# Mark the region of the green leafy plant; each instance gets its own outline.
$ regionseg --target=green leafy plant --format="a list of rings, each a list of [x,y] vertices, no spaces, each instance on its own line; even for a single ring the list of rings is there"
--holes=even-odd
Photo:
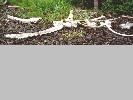
[[[71,7],[70,3],[66,0],[10,0],[11,5],[12,4],[14,4],[18,5],[24,9],[25,9],[25,12],[22,14],[20,14],[24,17],[37,16],[38,16],[50,18],[55,19],[58,17],[58,18],[62,16],[61,14],[64,14],[64,17],[67,13],[68,14],[71,8]]]

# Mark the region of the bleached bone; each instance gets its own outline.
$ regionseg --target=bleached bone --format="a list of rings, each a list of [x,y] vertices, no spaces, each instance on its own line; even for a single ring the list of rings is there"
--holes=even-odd
[[[6,0],[1,4],[0,5],[4,5],[7,4],[7,0]]]
[[[127,18],[132,19],[133,17],[132,16],[128,16],[122,15],[123,18]]]
[[[67,19],[65,19],[66,23],[68,21],[69,22],[74,20],[73,17],[73,10],[70,10],[70,11],[69,15]]]
[[[69,15],[67,19],[65,19],[65,23],[62,24],[66,27],[72,28],[70,27],[77,27],[77,24],[80,23],[78,20],[74,20],[73,16],[74,18],[73,14],[73,10],[71,10]]]
[[[87,26],[94,28],[97,27],[95,22],[90,22],[89,19],[85,19],[84,21],[86,22]]]
[[[63,20],[59,21],[53,21],[53,25],[55,26],[59,24],[63,24],[64,27],[68,27],[69,28],[73,27],[77,27],[77,24],[81,22],[77,20],[74,20],[73,15],[73,10],[71,10],[69,15],[67,19],[66,18],[64,23]]]
[[[129,28],[133,27],[133,23],[132,23],[126,22],[128,23],[118,25],[123,29],[131,29]]]
[[[5,35],[5,37],[10,38],[15,38],[19,39],[31,37],[36,36],[42,35],[54,32],[62,29],[63,27],[63,25],[59,25],[54,27],[41,31],[32,33],[25,33],[21,32],[20,34],[9,34]]]
[[[106,17],[102,15],[103,16],[97,17],[99,18],[89,19],[84,19],[85,23],[86,21],[87,26],[91,27],[92,28],[96,28],[105,26],[104,22],[102,22],[103,20],[102,21],[103,17],[105,20]],[[96,22],[99,22],[99,24],[98,26]]]
[[[106,18],[106,17],[102,15],[103,16],[97,17],[99,18],[90,19],[90,21],[96,21],[100,20],[104,18]]]
[[[105,23],[104,22],[100,22],[100,25],[97,26],[95,22],[91,22],[88,19],[85,19],[86,24],[87,23],[87,26],[91,27],[91,28],[107,27],[111,32],[115,34],[120,35],[120,36],[126,36],[127,37],[127,36],[133,36],[133,35],[126,35],[126,34],[121,34],[121,33],[119,33],[113,30],[113,29],[111,28],[112,26],[111,26],[111,23],[112,23],[111,20],[114,20],[114,19],[107,19],[107,20],[105,20]],[[130,23],[130,26],[133,25],[133,24]],[[115,18],[116,19],[116,18]]]
[[[19,8],[21,6],[14,6],[16,5],[13,6],[9,5],[8,8]]]
[[[6,4],[7,2],[7,0],[5,0],[3,4]]]
[[[16,17],[8,15],[7,14],[7,18],[11,20],[18,21],[24,23],[36,23],[41,19],[43,19],[41,17],[35,18],[34,17],[29,19],[23,19]]]
[[[106,27],[113,33],[121,36],[129,37],[133,36],[133,35],[128,35],[119,33],[115,31],[111,28],[112,26],[111,25],[111,21],[110,20],[106,20],[105,23]]]
[[[98,26],[96,22],[91,22],[87,19],[83,20],[85,21],[88,27],[95,28],[104,27],[105,25],[105,23],[103,22],[99,22],[99,24]]]
[[[35,36],[42,35],[55,32],[60,30],[64,28],[62,27],[71,27],[69,26],[74,27],[75,27],[76,23],[76,22],[75,20],[75,25],[72,23],[64,23],[61,21],[54,21],[53,24],[54,22],[54,27],[52,27],[48,29],[41,31],[32,33],[28,33],[18,32],[21,34],[6,34],[5,37],[8,38],[15,38],[19,39],[31,37]]]

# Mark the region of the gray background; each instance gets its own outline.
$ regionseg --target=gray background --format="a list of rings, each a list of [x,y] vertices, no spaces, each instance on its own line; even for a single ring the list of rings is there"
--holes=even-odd
[[[133,74],[132,55],[133,51],[131,46],[5,46],[1,46],[0,53],[0,100],[133,100]]]

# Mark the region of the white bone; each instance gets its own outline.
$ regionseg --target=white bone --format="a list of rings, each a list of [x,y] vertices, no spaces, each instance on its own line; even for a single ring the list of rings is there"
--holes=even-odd
[[[131,29],[129,28],[133,27],[133,23],[132,23],[126,22],[128,23],[118,25],[123,29]]]
[[[83,20],[86,22],[87,26],[94,28],[97,27],[95,22],[91,22],[87,19]]]
[[[90,21],[96,21],[100,20],[104,18],[106,18],[106,17],[102,15],[103,16],[97,17],[99,18],[90,19]]]
[[[42,35],[54,32],[62,29],[63,27],[63,25],[58,25],[60,26],[53,27],[42,31],[31,33],[24,33],[20,32],[20,34],[9,34],[5,35],[5,37],[10,38],[15,38],[19,39],[31,37],[35,36]]]
[[[67,19],[65,19],[66,23],[68,20],[68,22],[73,21],[73,10],[71,10],[69,15]]]
[[[5,5],[7,2],[7,0],[6,0],[1,4],[0,5]]]
[[[9,5],[8,8],[20,8],[20,6],[13,6]]]
[[[117,32],[112,29],[111,28],[111,21],[110,20],[106,20],[105,23],[106,27],[113,33],[118,35],[127,37],[127,36],[131,37],[129,36],[133,36],[133,35],[129,35],[123,34]]]
[[[128,16],[122,15],[123,18],[127,18],[132,19],[133,17],[132,16]]]
[[[23,19],[16,17],[8,15],[7,14],[7,18],[11,20],[18,21],[24,23],[32,23],[30,22],[36,23],[41,19],[43,19],[39,17],[37,18],[33,18],[35,17],[28,19]]]

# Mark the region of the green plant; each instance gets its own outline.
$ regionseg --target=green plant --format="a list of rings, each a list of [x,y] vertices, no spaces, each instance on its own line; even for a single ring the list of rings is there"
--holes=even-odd
[[[104,12],[111,11],[118,13],[132,14],[133,14],[133,0],[107,0],[103,3],[102,8],[102,9]]]
[[[39,16],[44,17],[42,18],[46,17],[50,19],[54,19],[59,18],[66,15],[67,14],[68,14],[71,8],[71,6],[69,2],[65,0],[10,0],[10,3],[15,4],[21,6],[24,10],[25,8],[25,12],[21,14],[24,17]]]

